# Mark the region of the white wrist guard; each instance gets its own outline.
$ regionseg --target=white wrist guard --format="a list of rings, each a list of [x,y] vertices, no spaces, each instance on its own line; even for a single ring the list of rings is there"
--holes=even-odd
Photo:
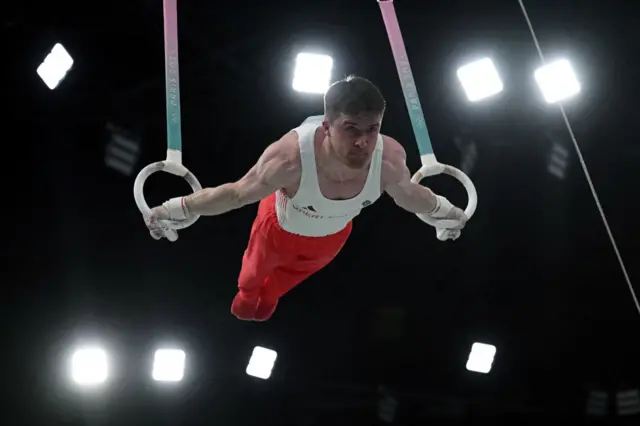
[[[430,217],[438,219],[441,218],[445,218],[454,207],[452,203],[446,198],[442,196],[436,195],[437,202],[436,206],[433,211],[428,214]]]
[[[191,217],[185,204],[185,197],[177,197],[169,200],[162,204],[162,205],[168,212],[171,220],[185,220]]]

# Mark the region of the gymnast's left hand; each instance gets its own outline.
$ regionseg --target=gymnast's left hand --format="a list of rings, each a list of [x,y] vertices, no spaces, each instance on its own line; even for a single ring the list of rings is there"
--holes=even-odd
[[[453,230],[462,230],[466,224],[468,217],[462,209],[455,206],[447,199],[442,196],[436,195],[437,203],[433,211],[428,214],[431,217],[435,219],[452,220],[457,222],[457,226],[449,228]]]

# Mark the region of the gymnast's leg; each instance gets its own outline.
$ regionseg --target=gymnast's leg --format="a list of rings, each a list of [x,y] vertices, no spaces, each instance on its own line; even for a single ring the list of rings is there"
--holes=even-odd
[[[269,203],[274,203],[273,198],[269,197],[260,202],[257,215],[253,223],[247,248],[243,254],[242,265],[238,280],[238,292],[232,303],[231,312],[238,318],[244,320],[253,320],[257,309],[261,289],[264,285],[266,279],[280,263],[281,256],[276,247],[273,231],[274,225]]]
[[[265,282],[260,291],[260,300],[254,316],[255,321],[264,321],[270,318],[274,312],[280,298],[310,276],[326,266],[336,257],[346,242],[351,231],[352,223],[349,223],[345,229],[336,234],[325,237],[309,237],[291,236],[290,241],[295,243],[298,248],[297,253],[282,257],[280,262],[266,278]]]

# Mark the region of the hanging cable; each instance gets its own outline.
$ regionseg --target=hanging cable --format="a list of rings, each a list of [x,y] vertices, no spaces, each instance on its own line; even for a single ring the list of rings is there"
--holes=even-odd
[[[640,315],[640,303],[634,289],[621,254],[619,250],[600,201],[584,160],[580,148],[562,104],[559,104],[559,108],[577,154],[580,163],[593,196],[607,233],[612,245],[622,271],[637,310]],[[545,63],[545,59],[537,38],[536,34],[533,28],[525,6],[523,0],[518,0],[534,42],[536,48],[542,62]]]

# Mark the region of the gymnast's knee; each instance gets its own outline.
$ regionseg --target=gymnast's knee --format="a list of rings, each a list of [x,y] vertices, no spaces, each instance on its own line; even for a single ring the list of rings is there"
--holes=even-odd
[[[259,291],[264,284],[267,273],[264,267],[259,264],[259,262],[243,257],[241,269],[238,278],[238,283],[237,285],[239,290],[248,292]]]

